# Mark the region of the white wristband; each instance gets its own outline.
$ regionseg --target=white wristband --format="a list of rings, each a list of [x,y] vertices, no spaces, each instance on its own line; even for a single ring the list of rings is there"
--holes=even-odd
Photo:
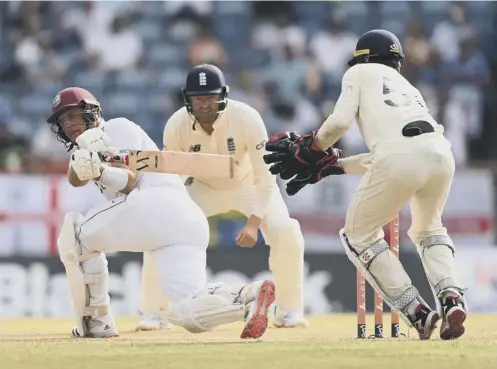
[[[113,191],[118,192],[125,188],[128,183],[128,173],[122,169],[108,166],[105,166],[98,182]]]

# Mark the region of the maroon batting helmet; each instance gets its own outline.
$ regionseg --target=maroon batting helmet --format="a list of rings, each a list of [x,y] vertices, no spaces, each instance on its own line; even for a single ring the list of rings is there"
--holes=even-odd
[[[70,150],[75,144],[64,131],[64,127],[59,124],[58,119],[61,114],[68,109],[75,107],[81,107],[81,113],[86,123],[87,129],[101,117],[102,113],[99,102],[96,99],[89,91],[78,87],[69,87],[59,92],[54,98],[52,104],[52,115],[47,120],[48,123],[52,124],[51,131],[57,135],[57,139],[65,144]]]
[[[100,107],[100,105],[94,96],[88,91],[84,89],[77,87],[70,87],[61,91],[57,94],[53,100],[52,105],[52,115],[48,118],[47,123],[55,123],[59,115],[64,111],[70,108],[79,106],[83,108],[88,104],[98,107]]]

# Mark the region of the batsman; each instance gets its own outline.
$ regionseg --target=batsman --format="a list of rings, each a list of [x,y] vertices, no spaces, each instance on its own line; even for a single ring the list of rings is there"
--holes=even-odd
[[[383,298],[388,305],[396,310],[407,324],[418,331],[420,339],[429,339],[442,317],[440,337],[445,340],[458,338],[464,334],[467,309],[463,287],[458,280],[455,262],[455,246],[442,224],[441,218],[454,174],[454,160],[449,141],[443,136],[443,128],[432,117],[419,91],[408,82],[400,73],[404,57],[401,44],[395,35],[385,30],[371,30],[360,37],[342,82],[342,90],[333,112],[318,130],[303,136],[293,133],[281,132],[270,138],[265,150],[272,152],[264,156],[265,163],[272,164],[270,171],[288,181],[286,190],[289,195],[294,195],[306,185],[316,183],[327,176],[351,173],[364,173],[348,208],[344,227],[340,232],[340,238],[349,259],[363,273],[370,284]],[[410,201],[412,222],[408,235],[416,246],[429,282],[436,297],[438,309],[432,310],[412,284],[400,261],[390,250],[384,239],[383,227]],[[346,132],[354,118],[370,153],[340,159],[340,151],[332,147]]]
[[[78,87],[69,87],[59,92],[52,101],[52,114],[47,121],[58,140],[71,152],[67,176],[68,181],[74,188],[95,184],[107,200],[91,208],[85,215],[74,211],[66,213],[57,242],[59,255],[65,268],[72,305],[78,326],[72,330],[72,336],[84,338],[108,338],[119,336],[111,310],[109,291],[109,274],[105,252],[147,252],[153,263],[157,265],[157,277],[160,291],[169,297],[171,304],[168,314],[168,320],[192,333],[207,332],[222,324],[244,321],[245,325],[240,337],[244,339],[261,337],[267,329],[269,307],[274,300],[275,289],[272,281],[260,281],[249,284],[229,285],[225,283],[206,284],[206,251],[209,239],[208,222],[200,207],[193,202],[183,185],[179,175],[166,173],[143,173],[120,165],[116,166],[101,161],[102,154],[113,155],[123,149],[159,152],[157,146],[138,125],[124,117],[104,120],[100,104],[90,92]]]

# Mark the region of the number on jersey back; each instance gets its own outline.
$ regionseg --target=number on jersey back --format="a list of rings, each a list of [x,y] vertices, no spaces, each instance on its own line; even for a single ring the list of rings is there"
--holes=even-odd
[[[388,106],[395,107],[409,107],[415,104],[424,109],[427,109],[422,98],[419,94],[415,92],[416,90],[412,88],[404,88],[407,86],[399,86],[392,80],[388,78],[384,77],[383,80],[383,94],[385,98],[384,101]]]

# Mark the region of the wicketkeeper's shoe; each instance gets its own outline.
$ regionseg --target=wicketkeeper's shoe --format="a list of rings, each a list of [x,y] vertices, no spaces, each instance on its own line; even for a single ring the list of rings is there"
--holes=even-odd
[[[443,317],[442,325],[440,331],[440,339],[447,340],[456,339],[462,336],[465,332],[464,322],[465,322],[467,315],[463,302],[461,298],[456,296],[447,296],[440,299],[441,305],[442,305]]]
[[[115,325],[114,319],[111,316],[107,315],[99,318],[92,318],[86,320],[86,334],[82,334],[77,327],[72,329],[72,336],[79,338],[106,338],[119,337],[119,335]]]
[[[286,313],[284,314],[275,314],[273,321],[273,325],[277,328],[296,328],[298,327],[307,328],[309,324],[303,315],[299,313]]]
[[[248,338],[253,338],[255,339],[261,337],[266,331],[268,324],[268,320],[269,308],[274,301],[275,297],[275,286],[273,281],[266,280],[261,283],[254,284],[252,287],[256,288],[254,301],[246,304],[247,312],[245,321],[246,323],[240,337],[243,339]]]
[[[145,331],[160,330],[165,328],[169,330],[172,326],[167,320],[163,319],[160,315],[156,314],[148,314],[143,316],[143,318],[137,323],[136,331]]]
[[[428,340],[437,326],[437,323],[440,318],[437,312],[432,310],[428,307],[421,304],[420,303],[416,309],[414,317],[409,317],[414,327],[418,332],[420,340]]]

